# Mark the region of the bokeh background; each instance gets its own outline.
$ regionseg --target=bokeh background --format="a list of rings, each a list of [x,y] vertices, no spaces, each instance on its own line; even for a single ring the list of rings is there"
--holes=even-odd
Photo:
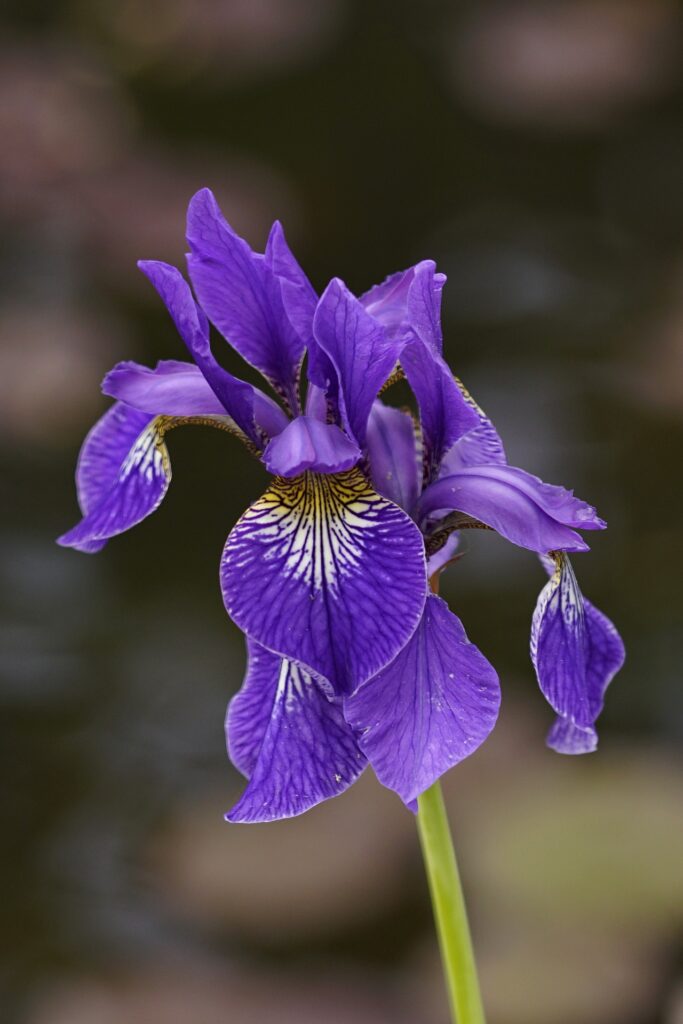
[[[502,431],[512,461],[595,502],[611,526],[575,564],[585,593],[615,619],[627,642],[628,662],[609,694],[598,755],[566,760],[543,747],[551,715],[538,694],[528,656],[529,620],[544,574],[533,557],[488,535],[467,537],[466,556],[443,578],[444,593],[501,674],[505,705],[491,742],[445,780],[492,1024],[681,1024],[683,1003],[678,973],[683,906],[680,738],[683,331],[683,104],[681,7],[667,0],[604,0],[411,3],[401,0],[4,0],[0,52],[0,541],[2,929],[0,1020],[5,1024],[314,1024],[444,1024],[447,1018],[413,818],[367,774],[348,794],[292,821],[265,826],[227,826],[221,818],[242,784],[224,756],[222,715],[244,672],[243,641],[222,610],[216,571],[224,537],[243,508],[264,487],[264,471],[227,436],[199,428],[172,434],[173,487],[159,512],[94,558],[58,548],[52,540],[77,519],[72,470],[83,434],[108,405],[97,385],[117,359],[185,358],[181,343],[135,261],[142,257],[182,262],[184,209],[193,191],[211,185],[233,225],[259,249],[275,216],[318,289],[335,273],[357,292],[419,259],[432,256],[448,275],[444,313],[448,358]]]

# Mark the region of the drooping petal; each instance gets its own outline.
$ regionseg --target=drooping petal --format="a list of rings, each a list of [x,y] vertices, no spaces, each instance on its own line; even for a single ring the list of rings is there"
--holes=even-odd
[[[488,525],[514,544],[540,552],[559,549],[576,551],[587,550],[588,546],[573,528],[588,530],[605,528],[593,508],[562,487],[547,484],[518,468],[501,465],[489,465],[465,468],[430,485],[424,492],[419,503],[420,516],[428,516],[438,511],[459,510]]]
[[[419,465],[415,425],[409,413],[387,406],[377,399],[373,405],[368,422],[366,441],[371,479],[378,492],[393,501],[410,514],[418,498],[421,469]]]
[[[426,595],[425,559],[422,538],[415,524],[398,507],[373,491],[357,468],[335,476],[308,472],[290,480],[276,479],[263,496],[242,517],[228,537],[220,570],[226,611],[245,633],[272,651],[305,666],[315,674],[329,680],[338,694],[350,692],[389,662],[411,636],[420,618]]]
[[[373,287],[361,297],[361,302],[369,313],[375,317],[389,333],[412,333],[439,353],[442,349],[442,334],[440,322],[441,295],[446,279],[445,274],[437,273],[435,263],[431,260],[424,260],[415,266],[390,276],[381,284]]]
[[[163,435],[172,424],[172,420],[153,416],[117,402],[98,422],[87,436],[80,452],[76,475],[78,496],[83,518],[79,524],[58,539],[59,544],[90,553],[100,550],[109,538],[130,528],[152,513],[162,501],[171,479],[170,462]]]
[[[232,822],[270,821],[298,815],[324,800],[340,794],[358,778],[367,763],[351,728],[345,721],[339,702],[331,701],[316,680],[300,666],[271,653],[250,639],[248,672],[243,687],[230,703],[226,723],[228,750],[232,761],[250,782],[238,802],[225,817]]]
[[[338,399],[342,425],[348,434],[363,448],[365,443],[367,423],[373,403],[380,389],[395,367],[404,343],[400,337],[389,337],[379,323],[365,311],[360,303],[339,279],[332,279],[318,303],[314,319],[314,332],[317,343],[329,358],[337,377],[339,393]]]
[[[418,401],[428,479],[432,479],[437,473],[444,454],[462,437],[480,425],[478,413],[467,400],[458,386],[448,366],[441,355],[420,339],[416,339],[407,344],[401,355],[401,362],[410,385]]]
[[[420,625],[394,661],[345,700],[345,716],[358,733],[360,745],[381,782],[398,793],[406,804],[410,804],[445,772],[474,751],[487,737],[495,724],[501,700],[497,673],[475,646],[469,642],[461,623],[441,598],[429,595]]]
[[[309,416],[299,416],[289,423],[287,427],[269,443],[263,454],[263,462],[270,473],[284,477],[295,477],[308,470],[324,473],[338,473],[352,468],[361,458],[361,451],[335,424],[327,424]]]
[[[563,552],[556,554],[553,575],[540,594],[532,620],[531,655],[541,690],[559,717],[548,735],[548,745],[559,752],[569,754],[590,752],[597,747],[597,735],[594,724],[602,709],[607,686],[623,663],[625,655],[623,643],[615,627],[607,617],[583,597],[568,558]]]
[[[236,378],[218,364],[211,351],[208,322],[204,313],[195,301],[189,286],[177,268],[159,261],[139,261],[138,266],[149,279],[166,305],[180,335],[225,411],[252,442],[259,447],[260,439],[255,426],[255,390],[251,385]]]
[[[292,294],[304,303],[312,291],[303,272],[288,249],[280,225],[274,226],[266,256],[253,252],[247,243],[237,235],[224,218],[212,193],[203,188],[189,203],[187,222],[187,239],[191,249],[188,261],[190,276],[201,305],[213,323],[235,349],[250,363],[260,371],[285,400],[293,413],[298,412],[297,379],[306,339],[292,323],[283,304],[281,280],[286,280],[289,299],[294,305]]]
[[[569,718],[564,716],[557,716],[555,722],[548,732],[546,739],[546,745],[557,752],[570,755],[577,755],[596,752],[598,745],[598,736],[596,728],[592,726],[580,727]]]

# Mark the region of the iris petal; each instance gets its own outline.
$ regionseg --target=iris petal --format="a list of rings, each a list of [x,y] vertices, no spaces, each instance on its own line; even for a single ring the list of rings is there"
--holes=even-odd
[[[77,490],[83,518],[79,524],[58,539],[58,543],[90,553],[100,550],[109,538],[130,528],[152,513],[162,501],[171,479],[170,461],[163,438],[172,421],[130,408],[117,402],[97,423],[86,438],[81,450],[77,470]]]
[[[362,295],[360,301],[369,313],[379,321],[389,333],[412,333],[437,352],[442,351],[442,335],[440,321],[441,293],[446,280],[445,274],[437,273],[434,261],[425,260],[408,269],[392,275],[383,282]]]
[[[435,552],[428,557],[427,568],[428,576],[431,580],[434,575],[445,569],[449,562],[455,558],[460,541],[460,535],[457,530],[449,535],[442,546]]]
[[[275,224],[265,256],[252,251],[246,241],[239,237],[224,218],[212,193],[206,188],[195,195],[189,204],[187,222],[187,239],[191,249],[188,261],[190,276],[201,305],[213,323],[235,349],[250,363],[259,370],[286,401],[292,413],[298,411],[296,384],[306,339],[292,323],[283,305],[282,280],[288,281],[289,301],[310,302],[312,288],[287,246],[280,226]]]
[[[472,404],[479,416],[479,422],[476,427],[465,434],[448,450],[441,462],[440,475],[447,476],[467,467],[482,465],[507,465],[507,460],[502,440],[492,422],[472,399]],[[466,397],[470,398],[469,393],[460,385]]]
[[[312,339],[313,318],[318,299],[317,295],[310,282],[293,255],[286,241],[282,225],[277,221],[273,224],[268,240],[265,253],[266,264],[278,281],[284,309],[287,319],[294,330],[298,339],[296,351],[301,343],[309,345]]]
[[[559,717],[548,735],[548,744],[560,753],[585,753],[596,749],[597,740],[594,724],[602,709],[607,686],[623,663],[625,655],[622,641],[615,627],[607,617],[583,597],[568,558],[563,552],[556,557],[555,571],[539,596],[532,622],[531,655],[541,690]]]
[[[322,801],[340,794],[358,778],[367,763],[350,726],[346,723],[339,704],[330,700],[316,680],[302,668],[268,651],[253,641],[248,641],[249,667],[243,687],[230,703],[226,723],[229,755],[235,764],[250,780],[238,802],[225,817],[231,822],[271,821],[300,814]]]
[[[404,343],[401,338],[390,337],[376,320],[365,311],[360,303],[339,279],[332,279],[321,298],[314,317],[314,332],[317,343],[332,363],[338,384],[338,401],[343,429],[363,448],[365,443],[367,424],[372,405],[380,389],[395,367]]]
[[[373,405],[367,428],[367,448],[371,479],[378,492],[393,501],[410,514],[418,498],[420,475],[415,425],[410,414],[388,406],[377,400]]]
[[[494,669],[474,645],[469,642],[461,623],[440,598],[429,595],[421,622],[413,636],[394,661],[345,700],[345,715],[358,733],[360,745],[381,782],[398,793],[406,804],[410,804],[446,771],[473,752],[488,736],[496,721],[500,700],[498,677]]]
[[[460,390],[448,366],[441,356],[422,340],[418,338],[407,344],[401,355],[401,362],[411,387],[418,401],[428,479],[432,479],[436,474],[445,453],[462,437],[479,425],[479,416]]]
[[[408,291],[414,276],[414,266],[405,270],[397,272],[389,276],[381,283],[372,287],[360,297],[360,301],[369,314],[379,321],[389,333],[405,333],[406,329]]]
[[[251,385],[236,378],[217,363],[211,351],[208,322],[202,310],[195,301],[188,284],[176,268],[158,261],[141,261],[137,264],[154,286],[167,307],[179,333],[203,374],[227,413],[244,433],[258,447],[261,440],[255,428],[255,389]],[[279,410],[284,420],[284,414]]]
[[[417,527],[398,507],[373,491],[357,468],[334,476],[308,472],[290,480],[276,479],[263,496],[242,517],[228,537],[220,570],[226,610],[245,633],[272,651],[306,666],[315,674],[329,680],[338,694],[350,692],[389,662],[410,637],[420,619],[426,595],[426,575],[423,542]]]
[[[440,321],[441,294],[446,276],[436,273],[434,261],[425,260],[406,271],[394,275],[362,296],[361,301],[365,308],[385,329],[390,336],[403,339],[405,346],[401,354],[401,364],[419,404],[427,478],[435,476],[443,456],[462,436],[476,428],[480,421],[479,414],[457,384],[442,356],[442,337]]]
[[[504,465],[485,465],[465,468],[432,484],[424,491],[419,504],[420,515],[424,517],[441,511],[456,510],[478,519],[515,544],[539,552],[561,549],[578,551],[587,549],[587,545],[574,529],[602,529],[605,525],[592,507],[561,487],[547,484],[521,469]]]
[[[310,416],[298,416],[285,429],[269,443],[263,455],[263,462],[270,473],[285,477],[297,476],[308,469],[324,473],[335,473],[350,469],[360,460],[361,453],[357,446],[334,424],[327,424]]]
[[[158,362],[154,369],[129,361],[118,363],[106,376],[102,384],[103,393],[139,410],[154,415],[183,416],[204,415],[226,415],[226,410],[198,367],[194,363],[166,360]]]

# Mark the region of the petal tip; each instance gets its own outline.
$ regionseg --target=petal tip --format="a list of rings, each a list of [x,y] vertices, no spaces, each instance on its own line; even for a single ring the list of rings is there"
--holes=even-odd
[[[98,553],[107,543],[107,539],[78,539],[77,532],[79,527],[77,526],[56,538],[55,543],[61,547],[78,551],[81,553],[90,554]]]
[[[188,212],[193,209],[199,206],[205,206],[209,204],[216,206],[218,206],[214,193],[208,186],[204,186],[195,192],[190,199],[188,205]]]
[[[594,725],[579,726],[571,718],[559,715],[546,737],[546,745],[557,753],[572,756],[587,754],[596,752],[598,747],[598,736]]]

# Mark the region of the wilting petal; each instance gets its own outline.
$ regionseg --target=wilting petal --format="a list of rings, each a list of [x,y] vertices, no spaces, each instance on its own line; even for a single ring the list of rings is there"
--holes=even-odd
[[[389,333],[412,333],[439,353],[442,348],[442,335],[440,321],[441,293],[446,280],[445,275],[436,272],[435,262],[426,259],[415,266],[391,276],[381,284],[373,287],[361,297],[360,301],[369,313],[377,319]]]
[[[249,784],[238,802],[225,817],[232,822],[270,821],[298,815],[324,800],[340,794],[354,782],[366,765],[351,728],[345,721],[339,704],[328,699],[317,681],[302,668],[266,650],[253,641],[249,641],[249,667],[244,686],[230,703],[226,723],[228,750],[232,761],[249,779]]]
[[[404,343],[399,337],[389,337],[379,323],[365,311],[360,303],[339,279],[333,279],[326,289],[317,307],[314,319],[314,332],[316,340],[333,365],[339,388],[339,408],[344,429],[363,448],[365,442],[367,422],[374,401],[380,389],[395,367]]]
[[[410,637],[420,618],[426,595],[425,559],[422,538],[416,526],[397,506],[375,493],[357,468],[336,476],[308,473],[291,480],[277,479],[265,494],[246,512],[228,536],[220,572],[226,609],[241,629],[264,646],[303,665],[330,682],[338,694],[350,692],[389,662]]]
[[[309,469],[323,473],[336,473],[350,469],[360,460],[361,453],[357,446],[335,425],[327,424],[309,416],[298,416],[276,437],[270,441],[263,455],[264,464],[271,474],[287,477],[294,477]]]
[[[141,261],[137,264],[154,286],[167,307],[179,333],[207,381],[227,413],[254,444],[260,446],[260,438],[255,427],[255,389],[250,385],[236,378],[217,363],[211,351],[208,322],[202,310],[195,301],[188,284],[176,268],[158,261]]]
[[[556,556],[557,563],[553,575],[540,594],[532,621],[531,656],[542,692],[559,717],[548,736],[548,744],[560,753],[589,753],[598,746],[594,724],[603,707],[604,695],[608,685],[625,660],[624,646],[616,629],[606,616],[583,598],[569,560],[563,552]]]
[[[498,677],[494,669],[474,645],[469,642],[461,623],[440,598],[429,595],[419,627],[394,661],[345,700],[345,716],[358,733],[360,745],[381,782],[398,793],[409,805],[445,772],[474,751],[490,733],[496,721],[500,700]]]
[[[420,476],[415,425],[410,414],[388,406],[378,400],[374,402],[367,425],[367,448],[371,479],[378,492],[393,501],[410,514],[418,498]]]
[[[88,435],[82,447],[77,468],[77,486],[79,502],[84,517],[79,524],[58,539],[59,544],[94,553],[102,548],[107,539],[132,527],[154,511],[162,501],[171,479],[170,461],[163,438],[173,421],[150,415],[117,403],[98,422]]]
[[[406,346],[401,355],[401,363],[418,402],[428,476],[430,480],[437,472],[443,456],[459,439],[478,426],[480,422],[477,412],[467,400],[458,386],[448,366],[441,356],[421,339],[416,339]]]
[[[284,308],[280,278],[276,270],[283,270],[291,293],[294,278],[299,279],[299,298],[305,289],[305,276],[286,246],[281,227],[275,226],[266,256],[253,252],[247,243],[237,235],[224,218],[212,193],[203,188],[190,202],[187,220],[187,239],[191,249],[188,261],[190,276],[201,305],[213,323],[235,349],[250,363],[257,368],[286,400],[292,412],[298,412],[296,384],[306,340],[292,324]]]
[[[492,465],[465,468],[430,485],[424,492],[419,503],[420,516],[427,516],[438,511],[457,510],[465,513],[489,526],[515,544],[540,552],[558,549],[577,551],[586,550],[588,546],[572,527],[588,530],[605,528],[604,522],[598,518],[593,508],[562,487],[547,484],[518,468],[501,465]]]

